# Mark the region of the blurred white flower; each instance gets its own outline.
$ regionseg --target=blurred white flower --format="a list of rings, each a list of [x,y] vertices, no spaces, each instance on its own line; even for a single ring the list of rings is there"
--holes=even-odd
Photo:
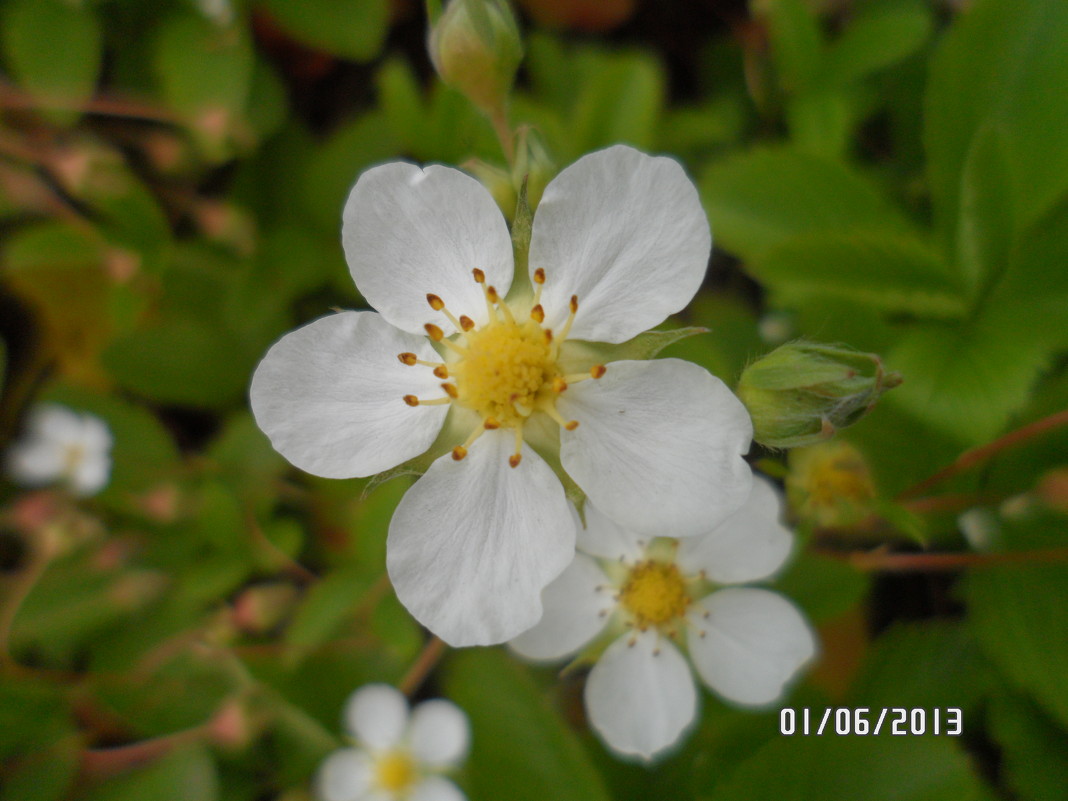
[[[659,538],[651,541],[612,522],[594,507],[586,506],[586,529],[578,528],[578,554],[564,573],[543,591],[544,618],[534,627],[509,644],[519,655],[536,660],[552,660],[575,654],[603,634],[610,643],[588,676],[584,698],[590,723],[613,750],[648,759],[674,744],[693,721],[699,701],[685,654],[702,680],[726,701],[743,706],[764,706],[780,698],[788,681],[816,655],[816,640],[807,622],[795,606],[779,594],[761,588],[724,586],[766,579],[779,570],[790,554],[793,536],[780,522],[782,500],[769,481],[757,476],[744,508],[704,536],[682,540]]]
[[[370,476],[415,458],[437,441],[441,454],[402,499],[390,524],[386,564],[399,599],[419,621],[452,646],[500,643],[531,627],[541,616],[540,591],[567,566],[574,553],[574,529],[558,470],[564,470],[604,513],[650,535],[666,524],[678,536],[695,535],[737,510],[749,491],[752,476],[743,459],[753,433],[747,411],[724,384],[701,367],[675,359],[602,363],[591,342],[623,343],[685,306],[702,282],[712,242],[695,188],[677,162],[618,146],[586,156],[559,174],[544,191],[531,231],[528,275],[515,274],[511,239],[505,220],[487,190],[466,174],[446,167],[388,163],[362,173],[347,200],[341,236],[356,287],[379,312],[345,312],[318,319],[284,337],[271,348],[253,375],[250,401],[257,421],[279,452],[301,469],[325,477]]]
[[[325,760],[319,770],[316,782],[317,794],[322,801],[465,801],[465,796],[454,783],[441,774],[459,766],[466,756],[469,742],[469,726],[466,716],[460,708],[448,701],[437,699],[418,704],[410,714],[407,699],[390,685],[372,684],[359,689],[347,701],[344,713],[345,727],[357,745],[336,751]]]
[[[101,419],[88,414],[79,414],[57,404],[40,404],[31,411],[27,420],[24,436],[7,451],[5,462],[6,471],[13,481],[28,486],[41,486],[61,482],[77,495],[88,496],[99,492],[107,483],[111,468],[110,453],[113,441],[107,426]]]

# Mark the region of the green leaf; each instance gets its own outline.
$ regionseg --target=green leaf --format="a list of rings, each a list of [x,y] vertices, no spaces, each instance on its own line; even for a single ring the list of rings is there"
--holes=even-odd
[[[888,3],[868,4],[828,49],[825,55],[819,80],[820,85],[843,87],[860,80],[870,74],[903,60],[916,51],[930,35],[931,27],[930,14],[922,4]]]
[[[0,38],[8,66],[20,84],[46,101],[52,100],[77,104],[91,96],[95,88],[102,60],[100,27],[91,9],[82,4],[53,0],[15,0],[6,4],[0,23]]]
[[[971,615],[971,626],[977,638],[989,656],[1017,687],[1027,692],[1064,726],[1068,726],[1068,685],[1064,680],[1064,667],[1068,662],[1068,638],[1062,636],[1068,615],[1068,572],[1062,563],[1043,564],[1015,564],[973,571],[966,577],[965,596]],[[1063,532],[1055,536],[1063,542]]]
[[[591,72],[576,102],[569,132],[576,151],[566,155],[577,157],[581,154],[621,142],[648,149],[652,146],[656,127],[663,107],[665,78],[660,64],[646,53],[599,55],[599,68]]]
[[[767,21],[772,47],[772,54],[783,86],[789,93],[802,93],[810,87],[822,60],[822,38],[817,21],[810,6],[802,0],[757,0],[753,4],[753,11]]]
[[[838,162],[780,147],[759,149],[714,164],[701,177],[699,188],[718,244],[746,259],[754,259],[793,236],[865,231],[880,232],[908,232],[909,226],[866,179]]]
[[[1068,104],[1051,101],[1068,93],[1068,50],[1062,45],[1068,38],[1068,4],[1054,0],[979,0],[965,13],[959,15],[932,61],[925,104],[925,139],[928,156],[928,172],[937,220],[948,238],[955,232],[960,211],[962,178],[973,140],[985,125],[995,124],[1003,137],[1007,173],[1013,188],[1012,204],[1018,209],[1016,224],[1022,231],[1051,207],[1068,189],[1068,139],[1062,133],[1068,129]]]
[[[986,717],[991,735],[1001,748],[1000,773],[1019,801],[1060,801],[1068,784],[1068,733],[1056,725],[1025,699],[1005,695],[996,698],[988,705]]]
[[[857,801],[977,801],[986,797],[965,756],[951,737],[894,737],[886,734],[885,727],[881,736],[794,736],[775,739],[739,767],[734,777],[723,789],[712,796],[712,801],[812,801]]]
[[[446,666],[444,685],[447,695],[467,711],[472,727],[472,747],[468,763],[472,801],[508,798],[513,801],[608,801],[607,791],[581,744],[521,666],[497,650],[469,649],[452,654]]]
[[[176,749],[148,765],[111,779],[94,787],[81,797],[85,801],[141,801],[146,798],[155,801],[216,801],[220,797],[216,765],[204,746],[195,745]]]
[[[335,571],[320,580],[311,588],[298,608],[284,635],[284,642],[292,648],[287,653],[288,665],[296,665],[312,650],[334,636],[346,621],[350,619],[353,611],[362,601],[372,582],[363,570],[352,568],[344,568]]]
[[[787,118],[792,142],[799,150],[829,159],[837,159],[846,151],[855,122],[856,112],[851,97],[842,92],[834,91],[805,92],[790,99],[786,107]]]
[[[871,584],[870,576],[857,570],[843,561],[803,551],[791,564],[784,575],[776,580],[773,588],[800,605],[809,619],[816,623],[835,618],[855,608],[867,597]]]
[[[378,54],[384,41],[388,26],[389,4],[384,0],[303,0],[297,4],[290,0],[263,0],[266,6],[277,23],[295,38],[315,49],[355,61],[368,61]]]
[[[989,123],[979,130],[973,139],[963,169],[956,247],[961,276],[970,290],[977,293],[996,280],[1009,264],[1015,231],[1014,210],[1011,204],[1012,189],[1006,163],[1004,138],[999,128]]]
[[[799,234],[766,251],[748,265],[757,278],[778,292],[793,297],[817,296],[839,298],[886,312],[902,312],[933,317],[958,317],[964,314],[965,304],[961,292],[936,254],[914,237],[892,233],[859,231],[854,233]]]

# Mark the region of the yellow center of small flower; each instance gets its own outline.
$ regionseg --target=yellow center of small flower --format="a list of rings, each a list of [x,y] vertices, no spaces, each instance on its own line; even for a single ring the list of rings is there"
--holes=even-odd
[[[536,412],[543,413],[567,430],[574,430],[580,423],[576,420],[565,420],[556,409],[556,399],[573,383],[591,378],[600,379],[606,372],[604,365],[594,365],[587,374],[564,375],[558,366],[561,343],[566,339],[578,309],[578,297],[571,296],[568,318],[557,334],[543,325],[545,313],[540,301],[545,275],[543,269],[536,270],[533,277],[535,293],[527,315],[518,315],[486,281],[483,270],[474,269],[474,280],[483,287],[488,321],[480,327],[467,315],[454,316],[437,295],[427,294],[427,301],[431,308],[442,313],[458,330],[457,340],[446,338],[441,328],[431,323],[425,326],[428,336],[455,356],[450,363],[422,361],[413,353],[402,353],[397,356],[406,365],[431,367],[435,376],[440,379],[444,397],[430,399],[407,395],[402,399],[410,406],[456,403],[475,412],[481,421],[464,443],[453,448],[452,457],[458,461],[464,459],[470,446],[484,431],[502,428],[514,429],[516,450],[508,460],[513,468],[520,465],[524,423]]]
[[[633,618],[635,624],[639,629],[666,624],[684,616],[692,600],[686,590],[686,583],[676,564],[647,560],[636,564],[630,570],[620,590],[619,601],[622,606]]]
[[[552,350],[540,325],[532,320],[523,323],[503,321],[491,323],[466,335],[467,353],[449,367],[450,375],[454,377],[460,404],[476,411],[483,419],[493,419],[505,427],[514,427],[524,422],[522,411],[533,410],[549,400],[552,392],[552,380],[558,375]]]
[[[374,780],[377,785],[388,792],[396,794],[402,793],[411,788],[417,777],[416,765],[410,755],[403,751],[389,751],[376,759],[374,767]]]

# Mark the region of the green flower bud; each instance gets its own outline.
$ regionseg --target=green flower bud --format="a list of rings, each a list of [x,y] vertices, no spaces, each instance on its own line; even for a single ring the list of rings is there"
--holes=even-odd
[[[540,133],[533,128],[525,127],[520,130],[515,165],[513,169],[513,182],[517,192],[525,179],[527,186],[526,201],[532,212],[536,209],[546,186],[559,170],[550,155]]]
[[[876,489],[864,455],[848,442],[839,440],[792,451],[789,456],[789,470],[786,480],[787,495],[792,509],[800,522],[822,528],[848,528],[854,526],[876,511]]]
[[[521,39],[516,21],[506,0],[452,0],[432,27],[429,36],[429,53],[435,68],[444,81],[464,94],[483,111],[491,114],[501,109],[523,55]]]
[[[798,341],[784,345],[748,366],[742,375],[736,392],[749,411],[754,425],[754,438],[763,445],[775,448],[790,448],[809,445],[829,438],[838,430],[856,422],[869,411],[883,392],[901,383],[898,373],[886,373],[878,356],[860,352],[843,345],[828,345]]]

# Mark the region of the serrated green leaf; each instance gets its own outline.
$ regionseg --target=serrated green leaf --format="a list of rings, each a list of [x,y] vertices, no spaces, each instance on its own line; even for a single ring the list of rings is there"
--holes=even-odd
[[[446,666],[444,684],[447,695],[467,712],[472,724],[472,745],[468,766],[472,801],[507,798],[513,801],[608,801],[607,791],[579,741],[537,688],[523,667],[497,650],[469,649],[451,654]]]
[[[265,0],[265,4],[276,21],[295,38],[318,50],[355,61],[368,61],[378,54],[386,35],[389,17],[389,4],[384,0],[303,0],[299,4],[288,0]]]
[[[804,299],[809,296],[839,298],[885,312],[902,312],[931,317],[959,318],[967,310],[963,294],[938,256],[918,239],[904,234],[862,231],[854,233],[799,234],[764,252],[748,265],[758,278],[782,296]]]
[[[867,231],[894,233],[909,232],[909,226],[873,185],[841,163],[786,148],[763,148],[713,164],[701,177],[699,188],[718,244],[746,259],[754,259],[793,236]]]
[[[28,90],[47,100],[77,103],[88,98],[94,91],[102,60],[100,27],[92,10],[83,5],[57,0],[15,0],[6,4],[0,23],[0,35],[6,62],[17,80]]]
[[[965,582],[965,596],[970,613],[970,625],[980,643],[993,662],[1021,689],[1027,692],[1064,726],[1068,726],[1068,684],[1064,682],[1063,669],[1068,662],[1068,638],[1061,636],[1068,616],[1068,572],[1063,563],[1035,564],[1016,564],[972,571]]]

